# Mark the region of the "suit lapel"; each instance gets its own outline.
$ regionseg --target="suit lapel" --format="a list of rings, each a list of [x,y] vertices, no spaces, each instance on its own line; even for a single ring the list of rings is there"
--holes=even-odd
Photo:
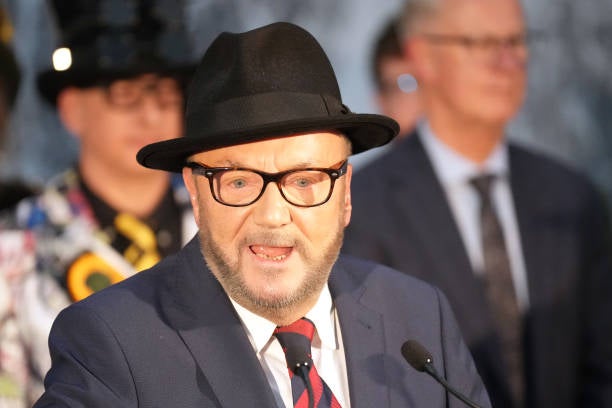
[[[193,239],[180,254],[178,259],[180,263],[169,281],[167,290],[162,299],[162,307],[168,321],[178,332],[199,366],[222,406],[235,407],[245,407],[250,406],[271,407],[277,405],[263,371],[244,330],[229,300],[218,283],[206,267],[199,250],[199,240]]]
[[[405,146],[404,156],[405,164],[403,169],[396,169],[392,174],[391,186],[397,186],[393,189],[396,200],[412,228],[420,238],[437,273],[441,271],[444,277],[448,276],[449,270],[461,269],[460,273],[471,272],[468,258],[442,187],[438,180],[417,134],[415,134]],[[442,257],[438,256],[441,252],[446,255]]]
[[[344,270],[342,265],[337,263],[330,278],[330,289],[339,318],[347,367],[351,407],[356,408],[364,408],[377,407],[384,408],[389,406],[388,387],[392,384],[383,369],[384,367],[370,356],[382,357],[385,353],[382,318],[380,314],[366,307],[358,302],[359,297],[364,288],[360,288],[348,280],[349,274]]]
[[[528,380],[531,384],[535,383],[548,384],[549,370],[548,358],[554,358],[547,347],[549,339],[565,335],[560,328],[566,327],[566,323],[560,323],[560,316],[565,315],[569,320],[572,310],[562,314],[564,303],[558,301],[561,288],[568,278],[565,273],[572,268],[571,257],[575,256],[571,246],[565,247],[571,241],[563,231],[564,220],[559,212],[560,203],[548,201],[549,195],[546,190],[548,186],[543,182],[533,158],[526,152],[514,146],[510,151],[511,182],[528,282],[529,307],[525,320],[525,341],[526,367],[530,374]],[[539,399],[538,389],[535,389],[534,400]]]
[[[528,281],[530,300],[530,309],[536,308],[540,299],[546,299],[546,293],[556,286],[553,281],[557,278],[554,272],[562,261],[563,251],[555,251],[556,239],[557,234],[555,230],[557,211],[556,204],[548,205],[546,191],[546,186],[541,183],[533,167],[529,162],[530,158],[527,153],[511,145],[510,150],[510,173],[513,196]]]

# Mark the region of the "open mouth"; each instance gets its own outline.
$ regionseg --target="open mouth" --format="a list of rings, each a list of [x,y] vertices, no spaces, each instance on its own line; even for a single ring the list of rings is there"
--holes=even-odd
[[[293,249],[292,247],[277,247],[258,245],[252,245],[248,247],[254,255],[263,260],[279,262],[285,260],[291,253]]]

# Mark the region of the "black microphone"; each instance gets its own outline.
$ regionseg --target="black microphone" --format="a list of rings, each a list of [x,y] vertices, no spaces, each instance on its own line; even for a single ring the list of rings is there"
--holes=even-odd
[[[482,408],[476,404],[451,386],[442,376],[440,376],[433,365],[433,358],[427,349],[415,340],[408,340],[402,345],[401,350],[402,355],[411,366],[418,371],[427,373],[439,383],[448,391],[471,408]]]
[[[308,350],[302,347],[290,347],[285,350],[285,354],[287,363],[295,375],[299,375],[305,383],[308,396],[308,408],[314,408],[314,392],[312,384],[309,377],[309,372],[311,368],[310,363],[311,359],[308,354]]]

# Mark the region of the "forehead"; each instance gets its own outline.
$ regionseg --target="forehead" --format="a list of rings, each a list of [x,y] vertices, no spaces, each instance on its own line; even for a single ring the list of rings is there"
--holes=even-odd
[[[317,166],[326,167],[346,158],[350,149],[348,140],[342,134],[330,132],[317,132],[286,136],[260,141],[231,146],[198,153],[194,155],[189,159],[211,166],[239,166],[250,167],[263,170],[280,170],[297,166]]]
[[[445,29],[449,31],[460,31],[466,33],[483,34],[492,33],[511,34],[524,29],[524,19],[521,6],[519,0],[440,0],[440,13],[430,22],[440,29]]]

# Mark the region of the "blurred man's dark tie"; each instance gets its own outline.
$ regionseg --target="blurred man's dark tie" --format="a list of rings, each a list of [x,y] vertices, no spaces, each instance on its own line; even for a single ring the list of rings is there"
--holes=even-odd
[[[496,176],[485,174],[472,179],[471,183],[478,193],[480,200],[480,215],[484,268],[484,281],[492,317],[499,336],[509,385],[517,407],[523,406],[524,396],[524,372],[522,338],[522,319],[517,300],[508,254],[502,229],[492,201],[491,190]]]

